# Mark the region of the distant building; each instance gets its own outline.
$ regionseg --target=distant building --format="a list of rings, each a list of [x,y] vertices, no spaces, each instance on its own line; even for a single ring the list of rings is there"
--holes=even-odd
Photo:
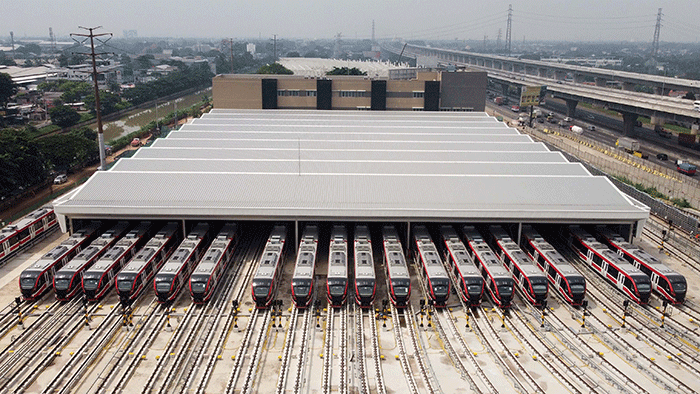
[[[80,65],[72,65],[60,68],[55,68],[47,80],[60,80],[83,81],[87,82],[92,81],[92,65],[88,64],[82,64]],[[115,64],[97,66],[98,76],[98,86],[102,89],[106,89],[109,83],[122,83],[122,64]]]
[[[252,55],[255,55],[256,51],[256,45],[253,43],[248,43],[246,46],[246,51]]]
[[[228,109],[326,109],[353,110],[476,111],[484,111],[487,81],[486,72],[448,72],[433,71],[417,73],[415,79],[393,80],[386,78],[371,78],[364,76],[332,76],[317,78],[289,75],[232,74],[218,75],[213,79],[213,100],[215,108]]]
[[[124,38],[134,38],[138,37],[137,30],[123,30],[123,34]]]

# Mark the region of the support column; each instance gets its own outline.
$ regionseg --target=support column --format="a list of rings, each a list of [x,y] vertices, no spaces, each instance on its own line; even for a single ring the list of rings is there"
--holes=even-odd
[[[566,77],[566,73],[561,71],[556,71],[554,72],[555,76],[555,79],[559,81],[563,81]]]
[[[576,100],[569,99],[565,99],[566,104],[567,108],[567,116],[572,118],[575,117],[575,112],[578,101]]]
[[[654,89],[655,94],[659,95],[668,96],[670,93],[670,89],[665,88],[662,86],[663,87],[656,86]]]
[[[638,116],[637,114],[631,113],[622,112],[623,120],[623,135],[628,137],[632,137],[636,135],[635,127]]]
[[[635,84],[630,82],[623,82],[622,85],[622,90],[625,91],[634,91]]]
[[[574,82],[579,83],[583,83],[585,80],[584,76],[581,74],[574,74]]]
[[[603,78],[596,77],[595,79],[595,83],[597,87],[605,87],[606,85],[607,80]]]
[[[546,78],[548,77],[548,73],[546,68],[538,68],[537,71],[537,76],[542,78]]]
[[[505,84],[501,84],[503,95],[506,96],[508,95],[509,87],[509,85],[504,83]]]

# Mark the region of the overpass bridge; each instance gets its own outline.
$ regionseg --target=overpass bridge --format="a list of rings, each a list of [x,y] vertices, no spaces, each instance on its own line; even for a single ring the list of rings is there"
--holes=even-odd
[[[700,81],[686,80],[625,72],[528,60],[522,60],[499,56],[417,46],[408,44],[403,50],[404,56],[432,58],[443,64],[452,64],[487,71],[489,80],[493,83],[502,84],[505,93],[507,86],[546,85],[549,95],[562,99],[567,103],[567,115],[574,117],[576,107],[579,101],[603,106],[622,114],[624,123],[624,134],[632,136],[638,116],[646,116],[658,122],[662,119],[696,125],[700,123],[700,112],[694,109],[692,101],[678,98],[588,85],[582,83],[584,76],[624,74],[628,85],[637,81],[654,84],[658,80],[671,80],[676,83],[669,87],[700,92]],[[566,74],[561,70],[579,70],[573,82],[563,81]],[[384,45],[384,49],[393,53],[400,53],[402,48]],[[669,85],[663,84],[662,89],[668,91]],[[589,74],[582,74],[585,69]]]

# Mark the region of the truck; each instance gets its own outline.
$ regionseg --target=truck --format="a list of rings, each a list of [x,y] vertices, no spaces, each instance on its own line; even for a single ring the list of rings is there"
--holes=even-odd
[[[647,159],[648,155],[644,154],[640,149],[640,145],[638,141],[627,137],[620,137],[616,142],[616,146],[635,156],[643,159]]]
[[[495,98],[494,99],[494,103],[498,105],[504,105],[504,98],[500,96]]]
[[[679,133],[678,136],[678,143],[680,146],[691,147],[691,148],[695,146],[696,140],[696,135],[684,133]]]
[[[622,137],[617,140],[615,145],[620,148],[623,149],[629,153],[633,153],[639,151],[640,151],[640,146],[639,142],[633,139],[626,137]]]
[[[570,131],[577,134],[581,134],[583,133],[583,129],[579,126],[574,125],[570,127]]]

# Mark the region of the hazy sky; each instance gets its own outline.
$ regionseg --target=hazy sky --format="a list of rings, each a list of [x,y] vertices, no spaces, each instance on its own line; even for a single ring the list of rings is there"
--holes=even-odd
[[[340,32],[346,38],[371,38],[371,20],[375,20],[375,31],[378,38],[421,38],[460,39],[495,40],[500,27],[505,38],[508,5],[513,3],[512,41],[527,39],[589,41],[616,40],[652,41],[658,8],[662,8],[664,13],[660,41],[696,42],[700,36],[697,23],[699,0],[534,0],[517,2],[510,0],[443,0],[437,1],[415,0],[362,0],[344,1],[322,0],[259,0],[255,1],[225,0],[193,1],[151,0],[65,0],[61,1],[35,0],[19,1],[1,0],[0,37],[8,37],[11,30],[18,39],[27,36],[48,36],[49,26],[59,38],[78,31],[78,26],[103,26],[105,31],[121,37],[124,30],[137,30],[139,37],[270,37],[274,34],[284,38],[329,38]]]

